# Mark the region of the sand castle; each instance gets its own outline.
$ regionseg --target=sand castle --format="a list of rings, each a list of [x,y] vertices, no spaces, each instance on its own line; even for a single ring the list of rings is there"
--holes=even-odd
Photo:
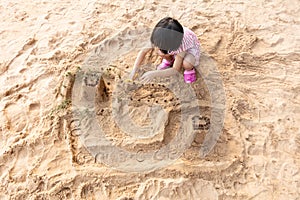
[[[0,199],[206,199],[297,199],[299,195],[299,118],[299,51],[299,1],[263,1],[240,2],[200,1],[162,1],[122,1],[32,2],[0,2],[1,17],[0,92]],[[161,79],[149,84],[128,81],[127,76],[130,72],[138,49],[142,47],[157,20],[167,15],[178,18],[182,24],[192,29],[198,36],[202,46],[202,55],[197,82],[185,88],[179,73],[177,77]],[[138,74],[155,67],[160,61],[153,53]]]

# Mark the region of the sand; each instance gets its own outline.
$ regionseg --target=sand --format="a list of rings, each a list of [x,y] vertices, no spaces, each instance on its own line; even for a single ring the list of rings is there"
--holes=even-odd
[[[300,123],[300,37],[300,4],[298,0],[280,1],[179,1],[173,0],[159,1],[155,0],[145,1],[26,1],[9,1],[0,3],[0,50],[0,111],[0,199],[200,199],[244,199],[299,199],[300,193]],[[198,69],[198,81],[191,85],[183,84],[182,73],[172,78],[157,79],[153,84],[142,84],[138,81],[132,82],[127,79],[138,51],[147,41],[151,29],[159,19],[166,16],[174,17],[197,34],[201,44],[201,61]],[[137,78],[145,71],[154,69],[160,59],[153,53],[139,72]]]

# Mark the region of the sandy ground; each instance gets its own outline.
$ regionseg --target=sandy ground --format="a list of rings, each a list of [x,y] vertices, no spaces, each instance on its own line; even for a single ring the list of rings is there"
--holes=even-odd
[[[296,0],[252,1],[179,1],[173,0],[117,1],[1,1],[0,6],[0,48],[0,99],[0,199],[192,199],[283,199],[299,199],[300,193],[300,83],[300,2]],[[200,40],[203,54],[197,82],[186,88],[180,81],[171,79],[159,80],[153,85],[144,85],[125,81],[134,62],[138,47],[142,45],[150,28],[165,15],[175,17],[185,26],[193,30]],[[221,134],[213,148],[206,156],[199,156],[199,152],[215,125],[213,121],[214,109],[220,109],[220,123],[224,123]],[[172,162],[162,155],[155,160],[147,160],[147,152],[158,151],[174,141],[178,144],[189,143],[178,147],[180,154],[175,153]],[[219,75],[223,87],[210,88],[205,78]],[[139,156],[121,163],[119,155],[122,149]],[[196,110],[201,113],[195,128],[191,129],[191,115]],[[188,98],[187,90],[192,88],[194,104],[186,104],[181,98]],[[218,73],[208,72],[210,62],[208,58],[213,59]],[[224,107],[214,103],[212,98],[222,98],[222,89],[226,102],[220,102]],[[90,124],[97,124],[105,137],[100,137]],[[156,55],[149,57],[150,62],[159,63]],[[193,134],[177,137],[177,133],[190,133],[192,129]],[[145,65],[140,72],[151,69],[152,65]],[[86,85],[82,86],[78,80],[84,80]],[[133,125],[126,122],[129,115]],[[123,96],[131,100],[122,101]],[[104,142],[98,138],[108,138]],[[115,109],[119,115],[114,117]],[[83,114],[82,107],[87,108]],[[81,77],[89,74],[87,78]],[[224,118],[221,111],[225,112]]]

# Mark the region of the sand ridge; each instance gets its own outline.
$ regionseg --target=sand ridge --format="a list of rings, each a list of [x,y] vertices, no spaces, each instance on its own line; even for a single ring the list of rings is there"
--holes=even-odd
[[[295,0],[283,1],[187,1],[165,1],[75,1],[44,1],[0,2],[1,20],[0,91],[0,145],[0,199],[206,199],[297,199],[299,195],[299,141],[300,100],[299,93],[299,55],[300,51],[299,38],[299,2]],[[137,52],[134,48],[125,52],[118,58],[100,54],[106,49],[99,49],[105,43],[109,49],[120,49],[123,41],[115,42],[114,38],[132,38],[129,34],[139,31],[138,27],[152,27],[158,20],[167,15],[173,16],[179,19],[181,23],[195,31],[201,43],[203,53],[214,60],[221,76],[226,96],[224,127],[216,145],[208,155],[203,158],[199,157],[199,151],[208,131],[204,129],[196,130],[191,146],[172,164],[148,173],[125,173],[111,168],[93,157],[82,142],[81,121],[77,120],[72,112],[72,92],[76,78],[75,74],[81,70],[88,58],[106,66],[108,71],[100,81],[96,76],[88,84],[94,85],[93,80],[98,80],[95,89],[100,105],[96,105],[99,121],[108,123],[111,112],[108,106],[111,102],[116,83],[130,72]],[[151,150],[159,148],[162,142],[169,143],[174,137],[173,133],[178,127],[178,109],[182,106],[169,91],[163,90],[160,84],[141,88],[132,94],[131,106],[156,105],[165,108],[168,118],[176,119],[162,130],[158,130],[155,138],[139,142],[136,147],[132,146],[137,141],[125,140],[116,132],[110,135],[116,144],[133,151],[141,147]],[[193,86],[199,103],[202,119],[211,118],[212,113],[211,96],[208,91],[208,86],[200,75],[198,82]],[[143,125],[151,123],[148,118],[135,118],[138,124]],[[129,109],[133,116],[140,114],[145,110]],[[108,56],[110,60],[106,65],[102,60]],[[207,68],[201,68],[204,75],[209,72]],[[152,61],[158,63],[158,59],[154,56]],[[163,131],[170,133],[166,138]]]

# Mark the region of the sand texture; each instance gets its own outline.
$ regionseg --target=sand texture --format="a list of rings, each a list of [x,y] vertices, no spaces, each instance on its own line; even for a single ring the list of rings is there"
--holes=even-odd
[[[300,19],[300,4],[299,0],[247,1],[194,0],[186,1],[181,0],[95,1],[30,1],[1,1],[0,6],[0,112],[0,199],[48,200],[63,199],[174,200],[235,200],[276,200],[300,200]],[[196,33],[201,44],[201,59],[196,82],[191,85],[184,84],[182,74],[167,78],[160,78],[149,84],[142,84],[137,80],[145,71],[153,70],[160,60],[154,52],[148,56],[145,63],[138,72],[136,82],[129,81],[128,77],[139,49],[147,44],[152,27],[164,16],[174,17]]]

